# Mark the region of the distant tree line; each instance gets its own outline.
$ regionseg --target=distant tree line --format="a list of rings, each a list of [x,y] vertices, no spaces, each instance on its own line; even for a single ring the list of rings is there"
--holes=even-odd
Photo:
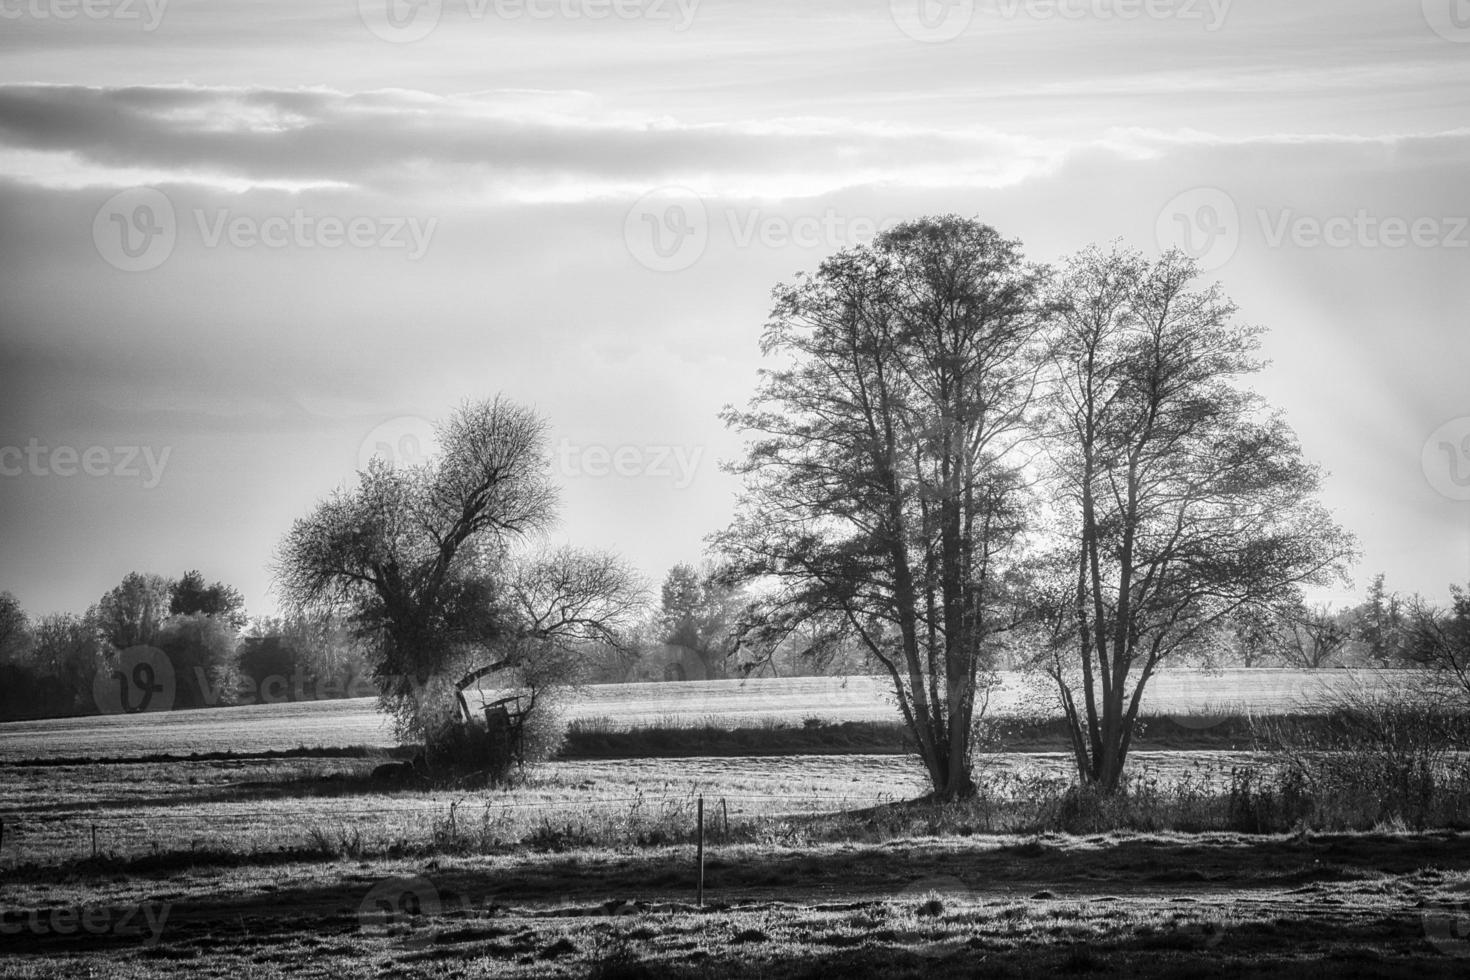
[[[102,710],[95,698],[95,682],[116,664],[125,650],[149,647],[167,658],[176,681],[171,707],[192,708],[275,701],[362,696],[374,693],[370,685],[364,689],[361,645],[345,624],[321,617],[249,620],[241,592],[221,582],[208,582],[198,570],[191,570],[176,579],[140,572],[130,573],[83,613],[53,613],[31,618],[13,594],[0,591],[0,720],[90,715]]]

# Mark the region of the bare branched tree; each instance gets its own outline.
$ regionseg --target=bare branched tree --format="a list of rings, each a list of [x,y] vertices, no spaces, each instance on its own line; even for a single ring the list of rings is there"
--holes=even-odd
[[[1308,669],[1319,669],[1332,665],[1352,636],[1351,626],[1343,616],[1334,613],[1324,605],[1298,603],[1282,612],[1279,617],[1279,639],[1278,651],[1288,665]]]
[[[1439,608],[1417,597],[1409,605],[1407,645],[1411,659],[1432,669],[1439,689],[1465,705],[1470,704],[1470,587],[1451,586],[1451,601],[1448,608]]]
[[[1017,246],[988,226],[951,216],[908,223],[880,236],[873,246],[849,249],[824,262],[816,274],[779,288],[763,348],[789,365],[766,371],[748,411],[726,410],[726,422],[751,436],[745,459],[733,468],[746,482],[736,521],[715,542],[739,577],[757,585],[762,615],[749,617],[759,642],[773,648],[797,629],[814,623],[823,634],[858,640],[889,676],[903,719],[914,736],[937,799],[973,793],[971,738],[978,694],[988,679],[991,639],[1011,622],[1015,598],[1009,588],[1024,524],[1023,445],[1039,362],[1033,352],[1045,317],[1038,304],[1044,273],[1025,262]]]
[[[502,601],[507,611],[506,626],[513,639],[490,650],[490,659],[464,675],[456,685],[456,696],[463,718],[468,722],[471,712],[465,692],[485,679],[504,672],[495,687],[519,686],[526,689],[529,705],[545,704],[549,689],[573,685],[579,678],[582,655],[596,643],[625,649],[648,603],[648,587],[631,567],[615,553],[562,547],[512,556],[505,574]]]
[[[355,488],[339,490],[290,529],[275,563],[276,588],[291,609],[323,607],[346,611],[361,634],[373,638],[373,673],[385,707],[397,719],[401,735],[434,741],[445,735],[456,714],[453,681],[468,663],[481,659],[486,648],[509,633],[494,579],[512,542],[550,527],[557,499],[544,467],[545,422],[529,409],[498,398],[464,404],[437,428],[441,454],[424,465],[399,470],[375,457]]]
[[[1110,792],[1119,784],[1145,688],[1160,664],[1196,649],[1236,611],[1253,606],[1276,607],[1294,599],[1301,584],[1331,581],[1352,553],[1352,541],[1315,501],[1320,474],[1304,460],[1289,426],[1237,381],[1257,368],[1258,330],[1233,323],[1235,309],[1216,286],[1195,290],[1195,264],[1177,251],[1151,262],[1135,251],[1089,248],[1072,260],[1058,280],[1056,302],[1061,324],[1054,339],[1049,431],[1059,526],[1065,541],[1059,553],[1069,581],[1052,665],[1081,778]]]

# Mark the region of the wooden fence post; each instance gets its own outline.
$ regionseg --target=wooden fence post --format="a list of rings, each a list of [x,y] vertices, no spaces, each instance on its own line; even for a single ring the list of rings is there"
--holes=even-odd
[[[697,838],[698,884],[698,906],[702,909],[704,901],[704,801],[702,794],[698,797],[697,810],[697,821],[698,825]]]

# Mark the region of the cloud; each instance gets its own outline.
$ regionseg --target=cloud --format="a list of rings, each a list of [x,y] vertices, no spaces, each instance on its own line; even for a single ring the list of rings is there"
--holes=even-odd
[[[1055,166],[1065,147],[976,128],[943,130],[801,118],[746,123],[690,124],[667,118],[599,118],[570,111],[577,100],[552,101],[545,93],[497,92],[451,97],[395,89],[355,94],[313,89],[280,90],[170,86],[119,88],[53,85],[0,85],[0,143],[17,161],[32,153],[24,180],[55,185],[57,166],[73,185],[88,168],[96,183],[124,185],[138,172],[154,172],[177,180],[232,185],[251,183],[281,187],[344,184],[394,193],[438,187],[503,199],[580,199],[672,182],[686,182],[714,195],[809,195],[855,185],[897,181],[989,186],[1006,185]]]

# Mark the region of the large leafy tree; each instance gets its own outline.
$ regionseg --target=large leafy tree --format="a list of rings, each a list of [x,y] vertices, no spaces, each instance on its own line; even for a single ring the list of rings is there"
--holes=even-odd
[[[31,640],[31,624],[28,616],[17,598],[11,592],[3,591],[0,595],[0,662],[14,661],[26,652]]]
[[[762,615],[751,619],[760,641],[774,646],[802,627],[857,639],[888,675],[903,719],[913,735],[937,799],[973,793],[970,733],[994,638],[1012,623],[1011,579],[1016,570],[1025,509],[1022,470],[1027,414],[1033,399],[1044,272],[1025,263],[1018,246],[984,224],[951,216],[908,223],[825,261],[816,273],[779,287],[762,349],[781,365],[764,372],[748,410],[726,410],[725,421],[750,437],[744,459],[732,467],[745,481],[737,518],[715,541],[736,574],[755,585]]]
[[[1234,323],[1235,309],[1216,287],[1197,289],[1194,263],[1175,251],[1154,262],[1124,248],[1093,248],[1073,258],[1056,283],[1057,331],[1053,339],[1048,431],[1060,562],[1066,574],[1059,596],[1058,640],[1051,663],[1081,778],[1108,791],[1118,786],[1146,685],[1159,666],[1207,641],[1228,618],[1244,608],[1286,606],[1304,583],[1321,583],[1339,575],[1353,543],[1316,501],[1319,472],[1305,461],[1288,425],[1238,382],[1257,369],[1258,330]]]
[[[207,583],[202,573],[197,570],[190,570],[172,584],[169,593],[169,612],[171,616],[203,614],[218,617],[236,631],[243,629],[247,622],[243,596],[238,590],[221,582]]]
[[[499,398],[463,404],[437,428],[440,455],[422,465],[398,469],[375,457],[354,488],[339,490],[294,525],[277,553],[276,586],[291,609],[332,607],[351,615],[361,634],[372,639],[373,676],[385,708],[396,718],[401,735],[440,744],[452,736],[457,707],[454,682],[509,633],[496,580],[512,542],[547,528],[554,519],[556,496],[544,468],[545,423],[534,411]]]
[[[48,714],[91,713],[97,709],[93,699],[93,682],[97,673],[106,663],[107,647],[92,617],[64,613],[43,615],[34,623],[33,642],[27,661],[33,670],[39,694],[45,700]]]
[[[737,628],[745,600],[742,590],[724,577],[713,565],[700,568],[684,562],[670,568],[662,584],[659,624],[663,642],[678,646],[693,652],[703,664],[706,678],[727,677],[731,659],[737,651]]]
[[[161,575],[132,572],[99,600],[91,614],[103,636],[114,648],[121,650],[140,645],[155,645],[164,623],[170,614],[172,583]]]
[[[1379,572],[1371,582],[1364,602],[1354,612],[1355,637],[1364,645],[1368,657],[1379,666],[1388,666],[1402,659],[1409,630],[1409,617],[1404,598],[1386,588],[1386,576]]]
[[[188,708],[217,706],[234,703],[240,684],[238,652],[239,639],[232,625],[224,616],[200,613],[171,616],[158,633],[155,643],[167,656],[176,676],[175,706]]]

